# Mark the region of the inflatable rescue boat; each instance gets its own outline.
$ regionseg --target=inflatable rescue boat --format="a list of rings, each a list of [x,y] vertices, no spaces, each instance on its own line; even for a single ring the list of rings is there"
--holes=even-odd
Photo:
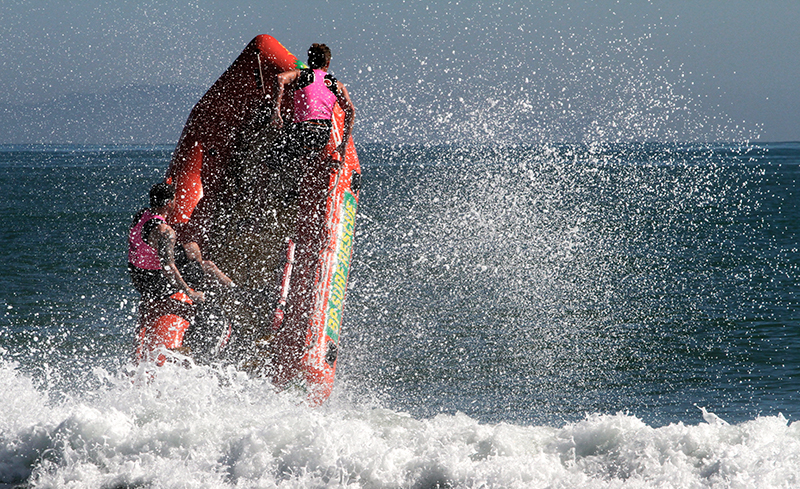
[[[340,331],[353,242],[361,172],[352,137],[343,156],[334,151],[343,136],[344,112],[337,104],[334,109],[332,136],[319,158],[299,165],[281,152],[282,130],[270,124],[272,104],[270,98],[279,73],[306,66],[270,35],[260,35],[253,40],[192,109],[165,177],[175,185],[177,206],[165,219],[177,231],[179,243],[197,242],[205,258],[211,260],[235,282],[240,293],[221,295],[218,303],[227,323],[215,354],[256,375],[270,376],[279,387],[305,391],[311,404],[323,403],[331,393],[338,356]],[[173,314],[142,325],[137,348],[138,357],[145,358],[157,347],[186,351],[193,321]],[[292,112],[292,97],[284,97],[282,112],[288,115]]]

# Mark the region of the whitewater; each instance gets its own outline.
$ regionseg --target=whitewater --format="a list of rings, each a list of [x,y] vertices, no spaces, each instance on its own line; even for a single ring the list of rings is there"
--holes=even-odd
[[[705,420],[695,424],[675,423],[656,428],[627,413],[594,414],[559,427],[482,423],[460,412],[419,419],[408,414],[338,397],[321,409],[307,408],[292,394],[277,395],[269,383],[225,368],[166,366],[153,377],[143,369],[116,376],[99,368],[92,372],[97,389],[74,397],[36,387],[34,380],[20,373],[13,364],[4,363],[0,371],[3,394],[0,458],[0,476],[8,487],[27,479],[32,487],[164,487],[494,487],[609,488],[794,487],[800,474],[800,426],[780,416],[762,417],[732,425],[708,413]]]

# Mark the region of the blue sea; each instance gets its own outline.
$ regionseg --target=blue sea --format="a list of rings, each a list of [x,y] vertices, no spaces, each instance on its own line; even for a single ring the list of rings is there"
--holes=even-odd
[[[359,146],[363,182],[335,388],[331,401],[319,408],[306,407],[294,393],[275,391],[268,379],[252,378],[228,365],[167,365],[153,376],[130,363],[138,299],[128,280],[125,264],[127,230],[133,213],[145,205],[146,190],[165,175],[173,146],[0,146],[0,487],[7,488],[709,488],[787,488],[800,486],[800,198],[800,144],[652,144],[491,146]]]

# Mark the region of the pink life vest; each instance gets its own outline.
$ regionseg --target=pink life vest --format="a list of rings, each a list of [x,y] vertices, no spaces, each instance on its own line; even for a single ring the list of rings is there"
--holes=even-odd
[[[329,86],[331,84],[336,83],[335,80],[326,79],[326,72],[318,69],[313,69],[313,81],[309,84],[294,91],[294,122],[301,122],[311,120],[331,120],[334,106],[336,104],[337,98]]]
[[[163,216],[153,213],[148,209],[142,212],[141,218],[132,228],[130,232],[129,239],[128,261],[137,268],[149,270],[159,270],[162,268],[157,250],[144,241],[142,234],[142,229],[147,222],[153,219],[165,220]]]

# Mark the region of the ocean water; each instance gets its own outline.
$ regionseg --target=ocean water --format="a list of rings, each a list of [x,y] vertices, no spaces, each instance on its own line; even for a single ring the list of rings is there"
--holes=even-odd
[[[144,206],[147,188],[165,174],[172,147],[1,146],[0,162],[0,487],[139,488],[410,487],[528,488],[763,488],[800,486],[800,290],[798,266],[800,143],[753,145],[559,145],[476,147],[370,145],[359,148],[364,177],[336,383],[332,399],[319,409],[305,406],[293,394],[275,392],[268,380],[249,377],[229,366],[166,366],[153,376],[129,363],[138,301],[125,270],[126,233],[132,213]]]

